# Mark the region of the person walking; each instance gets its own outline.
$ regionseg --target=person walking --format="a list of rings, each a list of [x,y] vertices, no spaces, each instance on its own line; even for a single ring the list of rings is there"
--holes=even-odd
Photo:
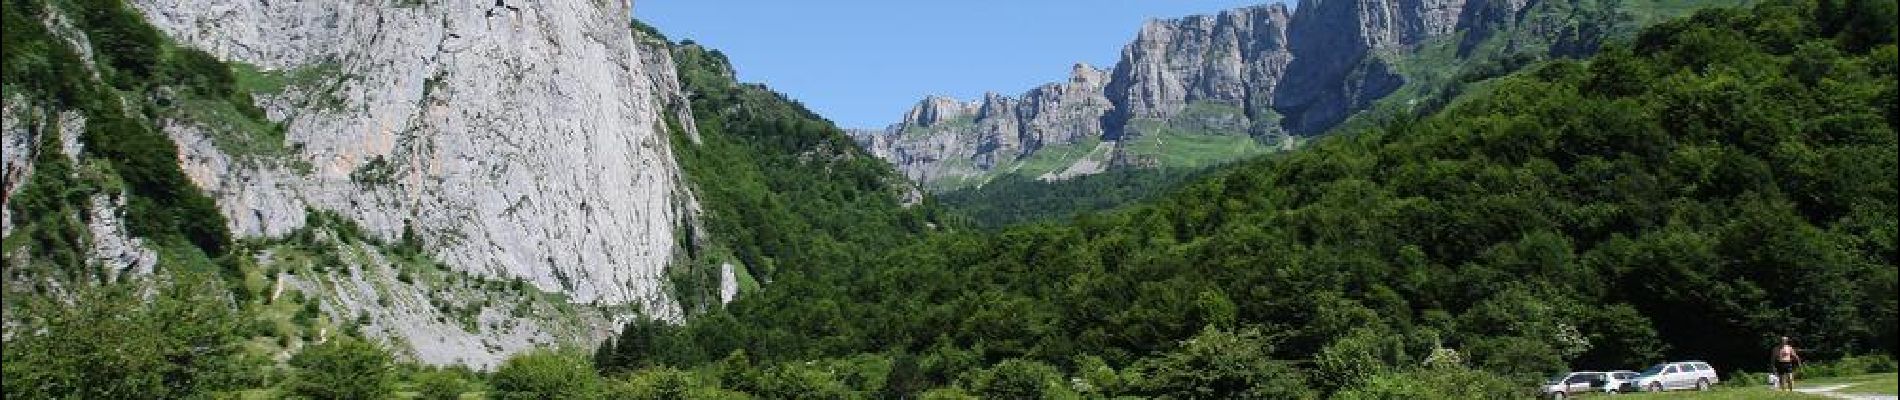
[[[1776,376],[1778,383],[1778,389],[1794,391],[1794,369],[1801,361],[1799,354],[1793,346],[1789,337],[1781,336],[1779,345],[1772,352],[1772,358],[1774,362]]]

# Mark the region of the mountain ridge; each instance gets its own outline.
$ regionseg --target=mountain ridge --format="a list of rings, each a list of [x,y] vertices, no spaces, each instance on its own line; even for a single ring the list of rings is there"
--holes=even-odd
[[[1006,173],[1050,182],[1118,168],[1198,169],[1259,154],[1290,149],[1364,111],[1385,108],[1409,109],[1461,84],[1442,77],[1471,68],[1522,58],[1574,57],[1590,52],[1606,35],[1631,33],[1637,26],[1623,21],[1647,22],[1656,13],[1677,13],[1719,2],[1702,2],[1678,8],[1610,1],[1467,0],[1305,0],[1293,9],[1280,2],[1233,9],[1216,13],[1147,21],[1126,46],[1102,86],[1071,87],[1078,79],[1042,85],[1012,97],[993,94],[967,101],[938,96],[926,97],[880,135],[860,133],[853,136],[927,189],[942,192],[979,186]],[[983,113],[978,110],[1042,96],[1050,87],[1069,87],[1076,92],[1054,98],[1076,107],[1024,107],[1016,113]],[[1085,123],[1030,125],[1027,120],[1089,121]],[[1437,56],[1440,47],[1457,49],[1451,56]],[[946,114],[968,119],[950,121]]]

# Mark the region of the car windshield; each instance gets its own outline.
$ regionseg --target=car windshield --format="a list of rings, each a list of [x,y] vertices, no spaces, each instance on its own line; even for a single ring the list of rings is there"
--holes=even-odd
[[[1558,374],[1550,378],[1548,382],[1552,384],[1559,383],[1565,381],[1569,376],[1568,372],[1563,374]]]
[[[1658,364],[1642,371],[1638,376],[1651,376],[1659,374],[1667,367],[1667,364]]]

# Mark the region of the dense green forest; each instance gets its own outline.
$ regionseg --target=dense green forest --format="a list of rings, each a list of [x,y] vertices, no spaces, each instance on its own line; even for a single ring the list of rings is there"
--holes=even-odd
[[[725,55],[690,42],[660,46],[672,50],[683,86],[691,93],[691,106],[699,133],[696,143],[676,120],[668,123],[676,154],[706,212],[703,218],[707,237],[690,240],[688,255],[707,268],[674,268],[674,274],[692,274],[690,281],[675,277],[676,286],[700,291],[681,298],[713,299],[719,263],[732,262],[747,269],[753,278],[766,283],[803,279],[817,270],[868,263],[883,250],[913,242],[922,234],[946,225],[938,207],[929,202],[907,205],[900,202],[913,188],[882,161],[861,150],[843,131],[796,102],[759,85],[739,84]],[[666,41],[658,31],[635,21],[645,40]]]
[[[1102,211],[1129,204],[1136,204],[1162,194],[1212,169],[1179,170],[1116,169],[1097,174],[1081,176],[1059,181],[1046,181],[1015,174],[1003,175],[983,185],[937,194],[935,200],[975,226],[992,229],[1029,222],[1061,221],[1082,213]]]
[[[1431,376],[1464,372],[1505,381],[1455,380],[1479,397],[1509,395],[1516,384],[1569,368],[1636,368],[1665,359],[1704,358],[1724,370],[1761,370],[1761,352],[1775,335],[1794,336],[1815,360],[1896,351],[1896,177],[1894,1],[1773,1],[1748,9],[1711,10],[1656,26],[1587,60],[1543,62],[1453,100],[1437,113],[1322,139],[1301,151],[1233,166],[1146,205],[1057,224],[1018,226],[995,233],[945,233],[858,264],[815,270],[680,326],[633,324],[598,366],[642,376],[698,367],[697,382],[769,397],[812,391],[878,396],[924,391],[1007,398],[1030,392],[1177,397],[1376,397],[1400,384],[1431,385]]]

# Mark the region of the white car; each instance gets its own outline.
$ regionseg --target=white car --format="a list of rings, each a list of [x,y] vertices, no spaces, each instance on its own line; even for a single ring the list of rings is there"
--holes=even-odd
[[[1689,389],[1700,390],[1707,390],[1721,381],[1715,369],[1705,362],[1697,361],[1685,361],[1659,364],[1653,366],[1643,371],[1634,378],[1633,385],[1640,390],[1654,392]]]
[[[1605,392],[1613,394],[1618,393],[1627,393],[1639,391],[1633,380],[1639,375],[1636,371],[1622,370],[1618,370],[1607,373],[1608,378],[1605,385]]]
[[[1546,382],[1540,390],[1542,398],[1557,400],[1562,400],[1588,394],[1601,393],[1615,393],[1610,390],[1614,387],[1607,385],[1610,381],[1608,373],[1587,371],[1580,371],[1557,375]]]

